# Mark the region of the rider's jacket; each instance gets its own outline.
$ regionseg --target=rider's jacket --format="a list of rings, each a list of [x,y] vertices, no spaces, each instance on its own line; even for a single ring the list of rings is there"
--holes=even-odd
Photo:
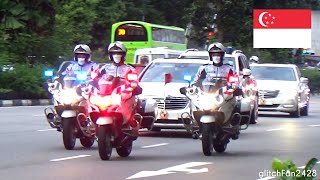
[[[88,76],[92,69],[94,69],[96,67],[96,63],[95,63],[91,61],[83,65],[79,65],[75,60],[72,64],[70,64],[62,74],[62,75],[66,75],[68,71],[78,71],[87,72],[88,74]]]
[[[129,65],[123,64],[119,65],[111,64],[106,64],[101,70],[101,74],[105,74],[110,75],[116,77],[126,78],[127,74],[129,73],[133,73],[137,74],[137,72],[134,67]],[[129,90],[129,91],[133,89],[138,86],[138,81],[133,81],[128,84],[121,89],[125,90]]]
[[[227,78],[229,74],[232,74],[233,72],[230,66],[229,65],[215,66],[211,64],[206,64],[200,67],[199,67],[198,71],[192,84],[196,85],[197,86],[202,86],[200,85],[204,82],[212,82],[213,79],[220,78]]]

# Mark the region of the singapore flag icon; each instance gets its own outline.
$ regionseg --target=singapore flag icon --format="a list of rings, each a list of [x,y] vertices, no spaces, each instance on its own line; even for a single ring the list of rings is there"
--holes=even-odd
[[[311,48],[311,9],[255,9],[253,13],[253,44],[254,48]]]

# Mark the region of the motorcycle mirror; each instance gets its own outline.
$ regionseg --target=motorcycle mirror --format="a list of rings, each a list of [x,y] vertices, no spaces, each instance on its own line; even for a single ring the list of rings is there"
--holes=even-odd
[[[180,93],[184,95],[186,95],[186,87],[182,87],[181,89],[180,87]]]
[[[132,94],[133,95],[138,95],[142,94],[142,88],[139,86],[137,86],[137,87],[133,89]]]
[[[171,73],[166,73],[165,76],[165,84],[172,82],[172,77]]]

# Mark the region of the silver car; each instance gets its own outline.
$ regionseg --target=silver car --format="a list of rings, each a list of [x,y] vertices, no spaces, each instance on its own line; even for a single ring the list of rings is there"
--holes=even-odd
[[[256,79],[259,91],[259,106],[258,104],[259,111],[272,111],[285,112],[290,113],[290,116],[295,117],[300,117],[300,115],[307,116],[308,114],[309,106],[310,90],[308,86],[308,79],[301,76],[300,71],[296,65],[292,64],[252,64],[251,67],[252,73]]]

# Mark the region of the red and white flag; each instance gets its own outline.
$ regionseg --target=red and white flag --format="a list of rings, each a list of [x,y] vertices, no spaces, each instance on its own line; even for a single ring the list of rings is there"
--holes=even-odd
[[[254,48],[311,48],[311,9],[255,9],[253,13],[253,44]]]

